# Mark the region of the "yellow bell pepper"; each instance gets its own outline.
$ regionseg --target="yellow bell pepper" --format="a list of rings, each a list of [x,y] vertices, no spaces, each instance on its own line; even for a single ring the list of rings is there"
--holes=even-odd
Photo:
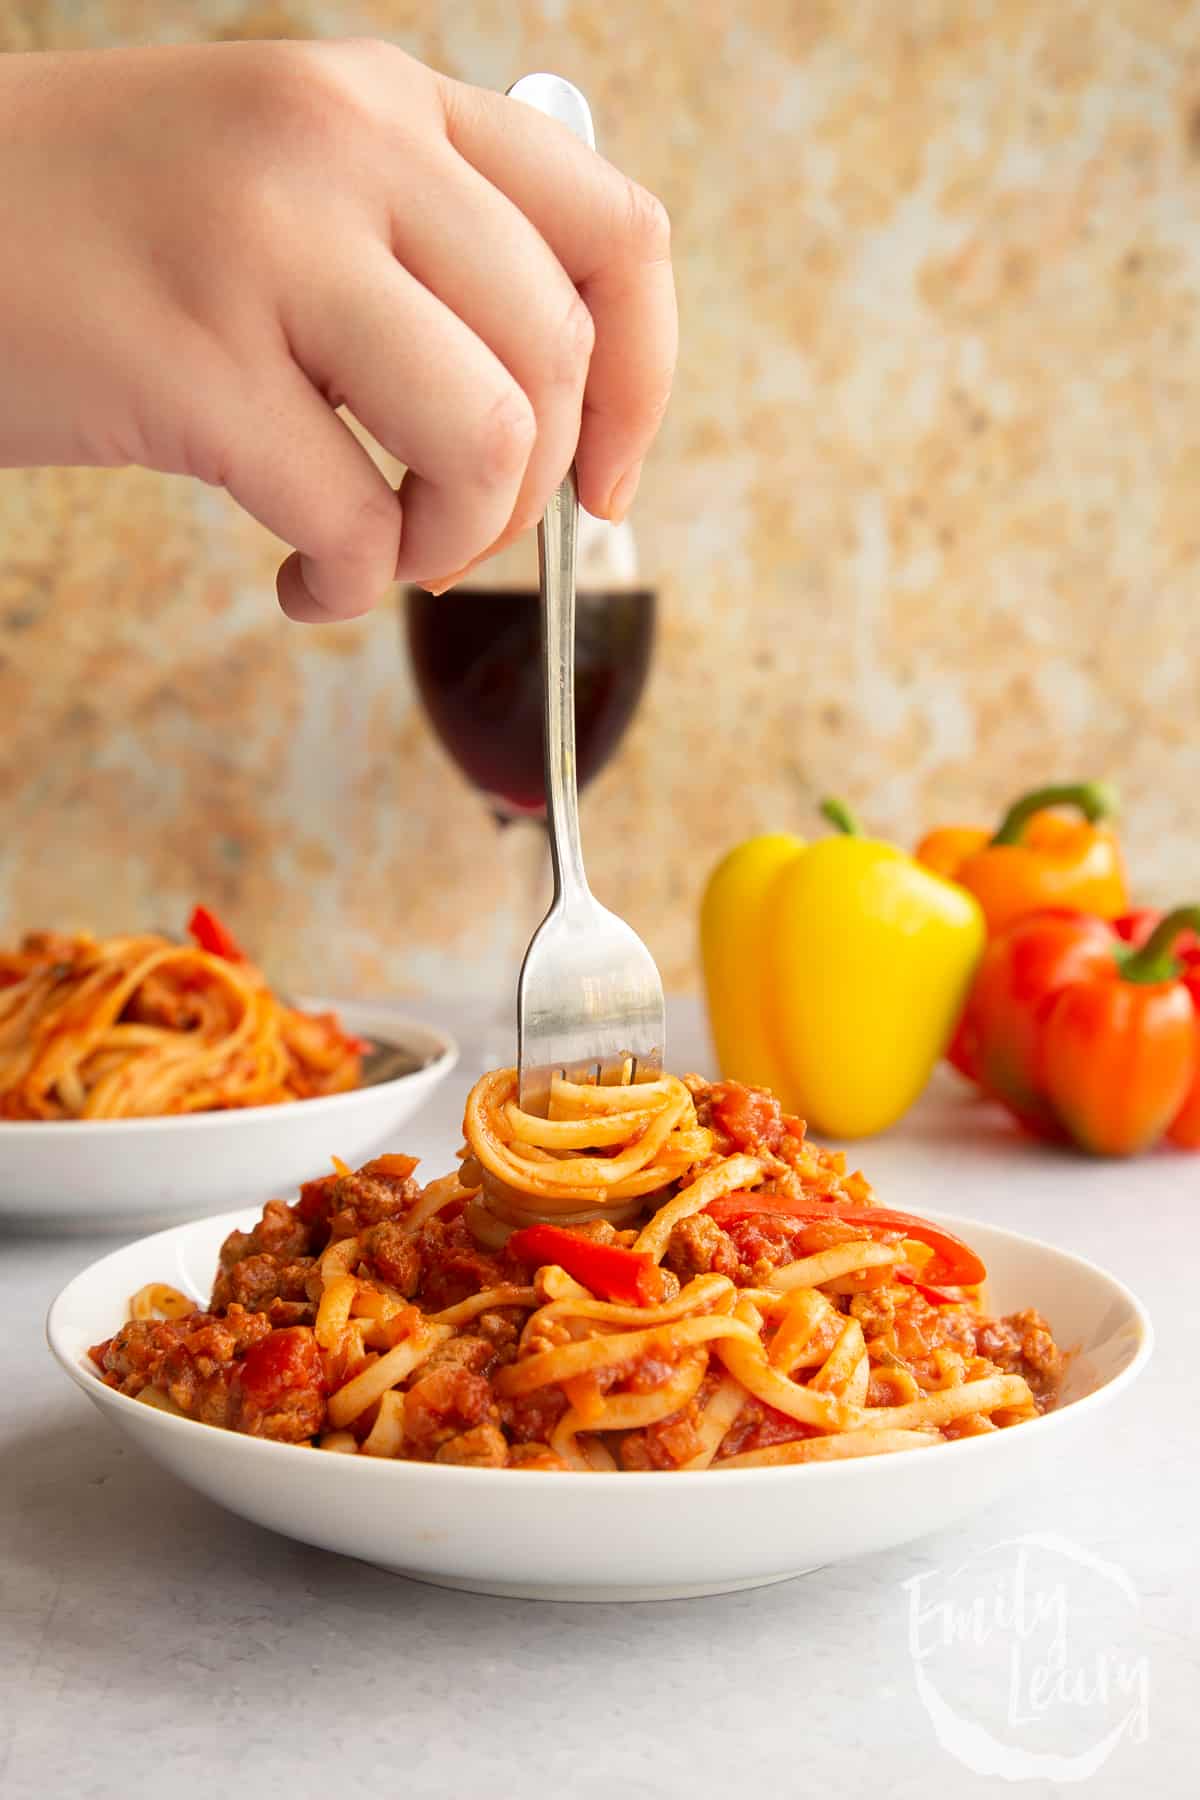
[[[918,1097],[950,1039],[985,942],[985,923],[979,903],[960,886],[929,871],[895,846],[866,838],[841,803],[827,801],[821,810],[840,832],[809,847],[799,838],[781,834],[754,838],[726,855],[709,880],[701,908],[701,946],[711,1028],[723,1076],[773,1088],[788,1111],[801,1114],[818,1133],[839,1139],[873,1135],[896,1121]]]

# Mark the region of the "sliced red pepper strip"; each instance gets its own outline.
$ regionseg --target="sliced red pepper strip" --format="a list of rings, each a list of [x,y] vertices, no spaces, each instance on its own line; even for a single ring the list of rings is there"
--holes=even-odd
[[[924,1282],[907,1269],[899,1268],[895,1272],[898,1281],[913,1288],[932,1304],[936,1305],[953,1304],[961,1304],[961,1297],[947,1292]]]
[[[618,1246],[602,1244],[563,1227],[541,1224],[520,1229],[510,1236],[505,1247],[518,1260],[539,1267],[554,1263],[600,1298],[620,1304],[646,1306],[658,1304],[665,1296],[664,1274],[651,1256]]]
[[[201,949],[229,961],[238,962],[247,960],[236,940],[215,914],[203,905],[196,905],[188,922],[188,931]]]
[[[986,1278],[986,1268],[976,1253],[964,1242],[942,1228],[915,1215],[883,1207],[853,1208],[818,1199],[801,1199],[774,1192],[757,1193],[747,1192],[718,1197],[706,1208],[709,1216],[722,1226],[765,1212],[806,1222],[834,1219],[875,1231],[901,1233],[904,1237],[928,1245],[935,1253],[925,1271],[937,1282],[958,1286],[979,1284]]]

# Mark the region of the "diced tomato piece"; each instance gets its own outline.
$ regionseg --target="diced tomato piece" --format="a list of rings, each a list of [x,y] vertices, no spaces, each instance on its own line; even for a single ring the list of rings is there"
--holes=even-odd
[[[265,1411],[280,1405],[289,1389],[324,1386],[324,1375],[320,1353],[311,1328],[302,1325],[276,1330],[248,1350],[240,1366],[239,1376],[243,1394],[259,1409]]]
[[[767,1092],[747,1087],[740,1083],[732,1082],[718,1085],[713,1091],[713,1119],[739,1150],[748,1151],[761,1144],[775,1150],[785,1132],[779,1100]]]

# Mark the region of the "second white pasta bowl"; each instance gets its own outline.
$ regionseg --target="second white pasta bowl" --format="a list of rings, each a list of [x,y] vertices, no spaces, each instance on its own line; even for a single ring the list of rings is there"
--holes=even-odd
[[[451,1037],[436,1027],[369,1004],[313,1001],[312,1008],[333,1007],[349,1030],[408,1048],[422,1066],[387,1081],[328,1096],[250,1108],[136,1119],[0,1122],[0,1224],[29,1231],[87,1231],[149,1228],[293,1193],[300,1182],[329,1169],[333,1154],[355,1167],[383,1149],[404,1149],[396,1136],[456,1065],[459,1050]]]

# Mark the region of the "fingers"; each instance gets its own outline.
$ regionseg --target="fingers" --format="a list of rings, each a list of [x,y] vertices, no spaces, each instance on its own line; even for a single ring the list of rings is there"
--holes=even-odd
[[[277,584],[280,606],[291,619],[301,622],[322,622],[353,617],[370,610],[394,576],[402,526],[401,503],[376,465],[324,399],[291,361],[281,361],[279,376],[267,398],[247,407],[222,460],[222,482],[234,499],[274,533],[297,548],[280,569]],[[223,405],[222,431],[228,435],[237,401]]]
[[[428,583],[477,558],[504,530],[517,503],[538,432],[531,401],[495,353],[454,312],[397,262],[385,244],[356,241],[342,254],[327,244],[327,263],[337,270],[337,282],[300,276],[286,310],[286,327],[293,354],[316,387],[339,403],[343,400],[383,447],[408,466],[398,495],[404,523],[388,578]]]
[[[443,159],[417,194],[410,191],[394,224],[394,248],[402,264],[490,347],[532,404],[537,436],[512,513],[500,541],[532,526],[573,460],[580,433],[583,399],[595,334],[592,316],[566,272],[537,230],[504,195],[456,155],[443,149]],[[444,576],[459,565],[447,562],[440,572]]]
[[[498,189],[533,223],[585,300],[596,330],[586,385],[582,431],[576,456],[581,502],[596,515],[610,518],[632,498],[637,472],[665,411],[677,350],[677,318],[669,252],[669,224],[663,206],[557,124],[518,102],[448,81],[442,87],[448,137],[461,156]]]
[[[280,603],[293,619],[327,619],[365,612],[395,578],[438,588],[535,520],[574,456],[582,503],[597,516],[622,517],[665,406],[674,365],[677,328],[666,219],[659,204],[553,122],[515,101],[438,81],[449,145],[438,135],[404,165],[407,183],[389,218],[355,203],[334,214],[345,235],[314,234],[321,260],[283,259],[287,290],[280,317],[293,360],[266,438],[230,466],[226,485],[247,508],[298,548],[279,573]],[[333,410],[341,402],[407,469],[398,497]]]

